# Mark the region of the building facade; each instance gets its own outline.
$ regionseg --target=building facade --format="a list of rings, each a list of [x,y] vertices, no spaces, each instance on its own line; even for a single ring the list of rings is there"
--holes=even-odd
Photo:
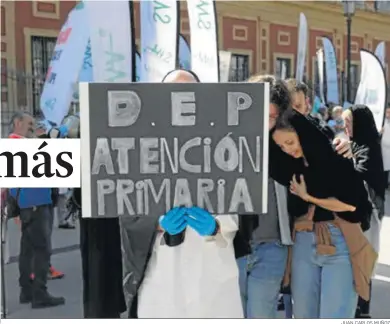
[[[294,1],[217,1],[219,36],[219,48],[232,53],[231,74],[231,81],[240,81],[255,73],[265,73],[280,74],[282,65],[286,67],[286,77],[294,76],[298,41],[298,22],[300,11],[306,15],[309,29],[309,41],[305,74],[307,80],[316,80],[316,50],[321,47],[321,36],[327,36],[332,38],[337,54],[339,76],[346,69],[347,45],[346,24],[342,6],[339,1]],[[77,1],[2,1],[1,6],[1,58],[2,76],[1,81],[2,121],[9,119],[15,109],[37,110],[39,106],[39,97],[58,33],[69,12]],[[355,91],[359,81],[360,69],[359,48],[365,48],[373,52],[379,42],[386,41],[386,57],[390,59],[390,3],[381,1],[358,1],[358,8],[352,22],[352,69],[351,73],[352,83]],[[181,4],[181,33],[190,41],[189,21],[184,0]],[[136,43],[139,44],[139,3],[135,2]],[[390,84],[390,74],[387,68],[387,77]]]

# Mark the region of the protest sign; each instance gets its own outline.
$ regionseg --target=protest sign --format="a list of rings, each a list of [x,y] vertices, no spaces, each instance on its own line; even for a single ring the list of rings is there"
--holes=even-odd
[[[201,84],[82,83],[80,89],[82,168],[82,199],[83,217],[104,217],[161,215],[175,206],[199,206],[214,214],[265,213],[267,209],[268,159],[268,139],[269,89],[268,84],[245,83]]]

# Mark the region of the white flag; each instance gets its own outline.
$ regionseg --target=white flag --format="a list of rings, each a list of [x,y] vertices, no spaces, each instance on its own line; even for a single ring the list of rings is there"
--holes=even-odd
[[[386,92],[387,86],[385,73],[381,63],[375,55],[366,50],[360,50],[361,62],[361,72],[360,81],[355,100],[355,104],[363,104],[370,108],[370,109],[373,114],[378,131],[380,131],[383,125],[386,106]]]
[[[219,82],[219,63],[218,40],[218,33],[215,1],[211,0],[187,0],[188,11],[191,37],[191,69],[199,78],[201,82]]]
[[[325,104],[324,87],[324,54],[322,49],[319,49],[316,54],[317,58],[318,77],[319,87],[319,98],[320,98],[322,103]]]
[[[304,81],[303,80],[304,72],[306,60],[307,44],[307,37],[308,31],[307,20],[304,14],[300,13],[299,29],[298,42],[298,49],[297,58],[296,73],[295,78],[300,82]]]
[[[179,16],[179,3],[175,0],[162,0],[158,1],[140,1],[141,48],[140,52],[141,58],[141,82],[161,82],[167,73],[175,69],[177,60],[179,36],[178,34]]]
[[[375,52],[376,57],[377,56],[381,63],[384,68],[385,68],[385,51],[386,47],[385,46],[385,42],[383,41],[377,45]]]
[[[327,89],[326,96],[327,102],[331,102],[338,105],[340,99],[339,96],[338,78],[337,69],[337,60],[335,50],[333,45],[330,39],[326,37],[322,37],[323,44],[324,54],[326,74],[326,79]]]
[[[80,2],[69,14],[67,20],[63,26],[57,39],[57,42],[53,53],[40,101],[41,109],[47,121],[60,125],[64,117],[68,114],[74,91],[74,85],[78,78],[84,59],[84,54],[88,44],[89,30],[85,28],[86,14],[83,2]]]
[[[133,48],[133,38],[131,25],[132,25],[129,2],[127,1],[86,1],[85,5],[87,9],[92,53],[93,76],[95,82],[129,82],[133,81],[133,52],[136,48]]]

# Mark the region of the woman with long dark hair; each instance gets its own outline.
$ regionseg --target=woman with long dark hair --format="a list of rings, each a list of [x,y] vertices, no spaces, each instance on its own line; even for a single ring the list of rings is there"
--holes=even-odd
[[[361,295],[367,296],[368,286],[364,284],[364,278],[371,276],[370,264],[374,263],[376,256],[363,234],[360,225],[371,210],[363,182],[357,174],[352,161],[344,158],[336,153],[329,139],[311,122],[301,114],[294,112],[289,112],[277,122],[272,135],[273,139],[283,152],[292,158],[291,163],[280,165],[279,168],[285,168],[284,175],[290,174],[290,191],[293,195],[289,201],[289,214],[294,217],[294,229],[295,243],[292,249],[291,260],[291,285],[295,318],[353,318],[357,299],[357,292]],[[361,260],[362,255],[372,261],[363,264]]]
[[[383,160],[381,148],[381,140],[379,132],[378,133],[373,115],[370,109],[364,105],[355,105],[343,112],[343,117],[347,134],[354,143],[362,149],[366,149],[367,153],[365,160],[360,162],[361,164],[360,173],[367,184],[368,185],[370,197],[376,209],[377,209],[379,218],[382,218],[384,214],[385,185],[383,181],[383,172],[384,174]]]
[[[355,105],[343,112],[343,116],[346,132],[350,139],[355,143],[358,151],[364,151],[357,160],[359,172],[366,184],[370,200],[373,207],[370,222],[370,228],[365,234],[375,250],[379,253],[381,221],[384,215],[384,207],[385,191],[386,187],[383,178],[384,170],[380,135],[377,129],[373,115],[370,109],[364,105]],[[360,297],[356,313],[356,317],[361,318],[370,318],[370,303]]]

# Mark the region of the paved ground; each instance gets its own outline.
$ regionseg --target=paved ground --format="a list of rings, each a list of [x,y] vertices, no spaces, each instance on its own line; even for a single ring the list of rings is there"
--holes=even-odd
[[[55,229],[53,236],[53,242],[54,254],[52,257],[52,264],[59,269],[66,273],[66,277],[61,280],[49,281],[49,289],[52,294],[65,296],[66,300],[66,305],[54,308],[41,310],[32,310],[29,305],[20,305],[18,302],[18,296],[19,292],[17,279],[18,277],[18,267],[16,262],[19,248],[19,239],[20,235],[17,226],[11,221],[9,224],[9,234],[11,238],[9,248],[11,258],[10,263],[6,265],[5,270],[7,300],[8,318],[82,318],[82,287],[80,254],[78,248],[79,237],[78,230],[63,230]],[[389,305],[390,295],[390,194],[388,193],[386,213],[383,223],[381,241],[381,251],[379,259],[379,264],[373,286],[373,292],[372,313],[375,318],[390,318],[390,309]]]

